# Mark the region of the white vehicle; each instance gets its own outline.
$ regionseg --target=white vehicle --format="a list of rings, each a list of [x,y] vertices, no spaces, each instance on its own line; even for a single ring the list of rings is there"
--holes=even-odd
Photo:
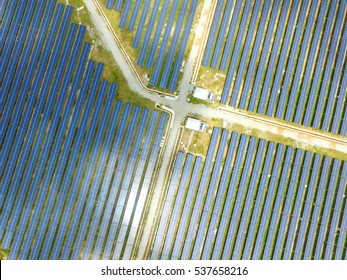
[[[207,123],[201,121],[197,119],[189,117],[187,117],[185,124],[185,128],[193,130],[202,132],[206,132],[207,126],[208,126]]]

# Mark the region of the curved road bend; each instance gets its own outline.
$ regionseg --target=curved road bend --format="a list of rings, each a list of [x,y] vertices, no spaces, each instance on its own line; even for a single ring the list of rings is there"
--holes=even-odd
[[[100,6],[97,0],[83,0],[89,12],[96,29],[105,45],[111,52],[127,81],[130,88],[138,93],[142,96],[149,99],[154,102],[166,105],[174,111],[175,115],[166,145],[153,194],[152,201],[152,205],[158,205],[162,189],[165,183],[166,174],[179,132],[179,128],[188,114],[192,113],[211,118],[219,118],[231,123],[238,123],[250,129],[255,128],[262,131],[277,134],[295,139],[300,139],[303,144],[312,145],[323,148],[332,148],[342,152],[347,152],[347,139],[343,139],[319,132],[314,132],[286,124],[284,124],[280,121],[264,119],[260,117],[248,115],[237,111],[218,110],[207,107],[203,105],[194,105],[186,101],[190,91],[192,90],[191,80],[193,75],[194,64],[199,54],[201,40],[195,40],[188,60],[185,65],[184,72],[180,88],[179,98],[175,100],[166,99],[155,94],[151,94],[146,90],[133,72],[119,46],[112,32],[108,27],[109,23]],[[139,252],[137,258],[143,259],[155,217],[156,207],[150,207],[143,235],[140,243]],[[204,20],[200,19],[197,29],[197,34],[202,33],[198,30],[203,30]],[[204,4],[203,11],[211,8],[211,0],[206,0]]]

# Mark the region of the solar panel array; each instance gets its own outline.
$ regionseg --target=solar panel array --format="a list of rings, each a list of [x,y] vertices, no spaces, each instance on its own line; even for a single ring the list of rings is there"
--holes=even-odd
[[[346,237],[347,227],[347,162],[342,161],[306,151],[214,127],[206,158],[180,152],[176,156],[163,207],[150,254],[150,259],[347,259],[347,241]]]
[[[9,259],[131,259],[145,204],[168,120],[167,114],[116,101],[117,85],[101,80],[103,65],[88,60],[91,46],[83,41],[86,27],[69,22],[74,8],[58,3],[54,0],[27,0],[23,1],[8,1],[2,8],[0,31],[0,93],[1,102],[0,181],[0,248],[10,249]]]
[[[275,1],[268,0],[262,1],[218,0],[205,51],[201,65],[227,72],[221,99],[221,103],[284,120],[346,136],[347,132],[346,96],[347,80],[347,59],[346,52],[347,48],[346,1],[305,1],[301,0]]]
[[[190,1],[186,0],[175,1],[169,0],[122,1],[106,0],[106,8],[121,11],[119,23],[119,27],[132,31],[136,28],[136,31],[132,45],[133,48],[139,49],[139,53],[137,65],[146,67],[151,69],[150,80],[150,85],[174,91],[177,87],[180,71],[184,57],[196,12],[199,0]]]

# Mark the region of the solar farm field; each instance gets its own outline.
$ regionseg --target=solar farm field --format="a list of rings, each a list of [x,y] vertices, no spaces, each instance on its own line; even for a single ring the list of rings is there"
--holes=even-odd
[[[114,0],[101,1],[102,4],[106,4],[106,9],[113,9],[120,12],[118,24],[119,28],[127,30],[126,34],[129,38],[133,38],[131,47],[138,50],[136,53],[136,65],[147,68],[150,80],[149,85],[163,89],[167,89],[171,91],[175,91],[178,85],[181,67],[187,50],[192,29],[199,2],[198,0],[181,0],[177,1],[167,0],[147,0],[143,1],[139,0],[130,1]],[[109,17],[115,17],[117,13],[111,13]]]
[[[216,8],[201,65],[209,72],[226,75],[222,91],[221,102],[223,104],[306,126],[346,136],[347,132],[346,96],[347,80],[346,70],[347,64],[347,48],[346,1],[308,1],[298,0],[276,1],[266,0],[262,1],[222,0],[217,0]]]
[[[117,85],[101,80],[103,65],[89,60],[91,45],[84,42],[86,27],[71,22],[72,7],[58,3],[54,0],[1,1],[0,18],[0,184],[0,247],[9,251],[8,259],[130,259],[135,249],[141,220],[167,128],[168,114],[117,101]]]
[[[192,155],[188,153],[178,152],[171,173],[165,200],[154,235],[154,241],[147,257],[153,259],[345,259],[347,255],[346,237],[347,227],[347,162],[315,154],[302,150],[214,127],[206,157]]]

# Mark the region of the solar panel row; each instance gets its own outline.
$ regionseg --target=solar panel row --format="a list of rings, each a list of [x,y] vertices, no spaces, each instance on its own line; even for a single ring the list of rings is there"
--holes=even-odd
[[[262,1],[218,0],[202,62],[203,66],[227,72],[221,99],[221,103],[303,125],[331,132],[345,136],[347,129],[347,123],[345,114],[340,112],[346,112],[346,90],[343,86],[346,82],[343,66],[347,60],[346,49],[347,39],[345,33],[346,1],[320,1],[313,3],[301,0],[285,1]]]
[[[346,232],[345,193],[347,189],[346,173],[347,163],[339,160],[315,154],[299,149],[232,132],[224,129],[214,128],[209,148],[204,163],[201,157],[178,152],[164,203],[155,235],[150,259],[322,259],[342,259],[347,250],[345,244]]]
[[[198,0],[190,1],[186,0],[178,1],[167,0],[163,1],[155,0],[147,0],[143,1],[135,1],[135,4],[130,1],[126,1],[123,8],[121,3],[117,6],[118,1],[114,7],[114,1],[106,1],[106,8],[120,10],[121,14],[119,24],[119,28],[126,28],[127,24],[129,11],[133,5],[132,15],[129,20],[128,29],[132,30],[136,29],[132,46],[134,48],[139,48],[139,54],[137,58],[137,65],[149,68],[150,85],[173,91],[177,88],[179,76],[196,12],[198,4]],[[137,19],[140,12],[139,20]],[[160,39],[162,44],[159,45]]]
[[[1,150],[0,167],[1,193],[0,240],[3,248],[10,249],[9,259],[84,259],[105,257],[110,258],[131,258],[140,226],[140,219],[143,213],[165,133],[168,115],[115,101],[117,86],[102,80],[103,65],[88,60],[92,46],[84,42],[85,27],[70,22],[73,8],[56,2],[39,0],[34,3],[30,1],[10,1],[1,17],[0,30],[2,87],[1,92]],[[120,224],[126,234],[116,240],[114,235],[118,234],[118,228],[112,231],[114,224]],[[120,245],[123,249],[121,254],[114,252]],[[115,207],[121,211],[114,214]],[[132,218],[127,220],[124,216]]]

